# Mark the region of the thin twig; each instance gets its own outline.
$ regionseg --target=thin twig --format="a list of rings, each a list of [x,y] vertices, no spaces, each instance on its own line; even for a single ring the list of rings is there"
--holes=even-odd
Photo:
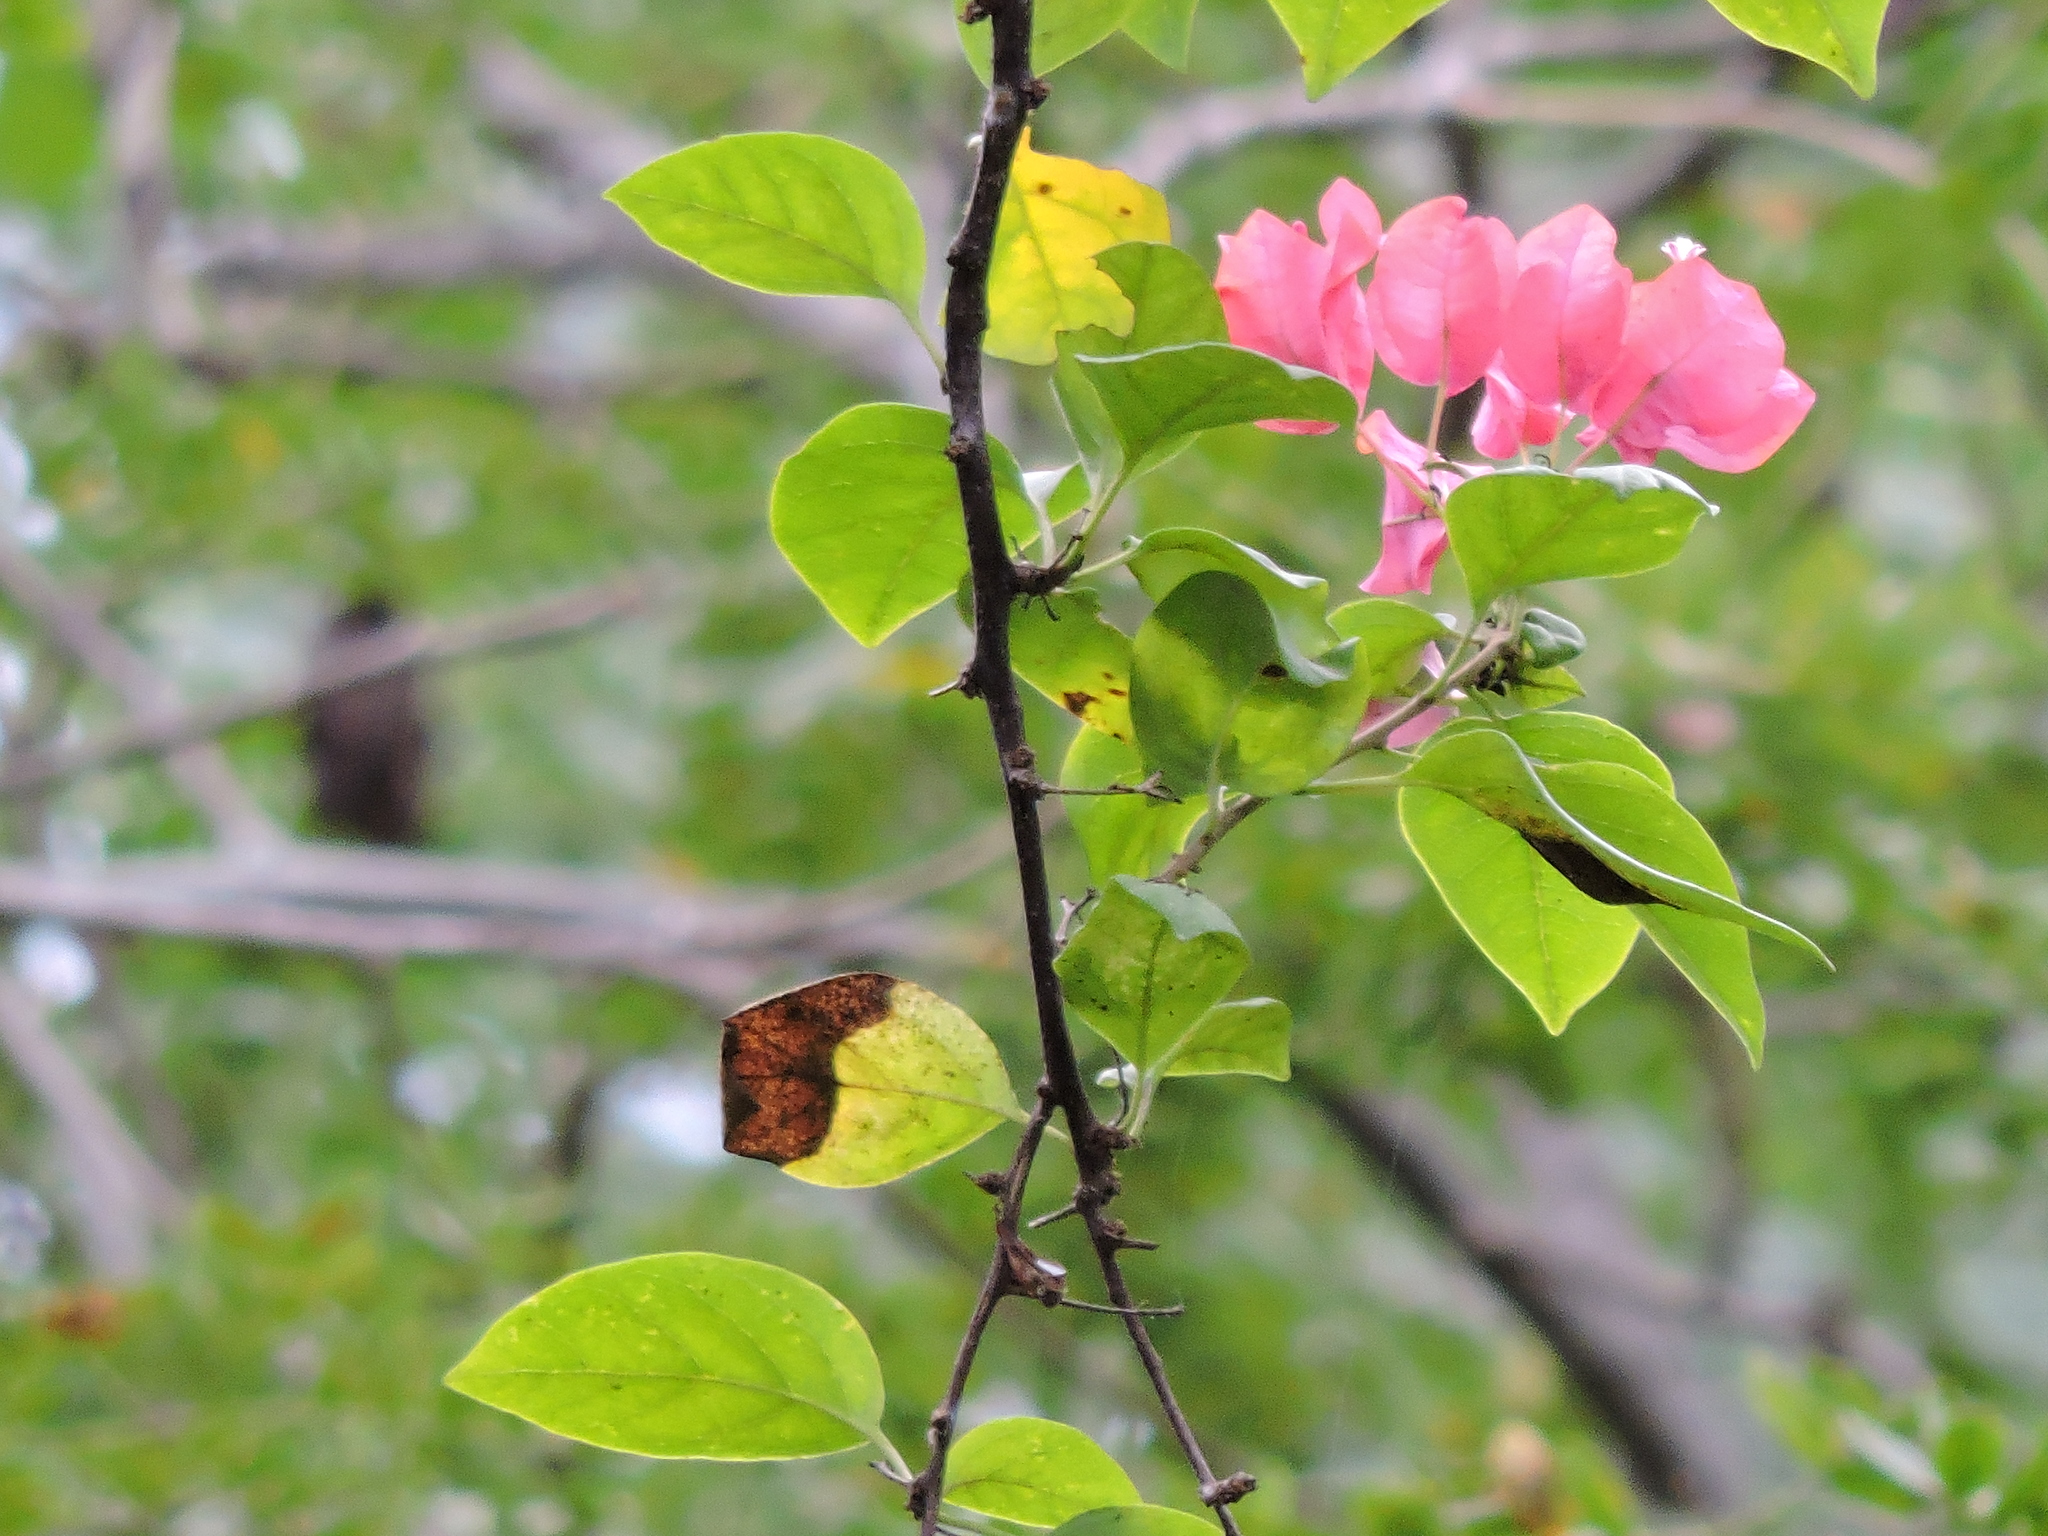
[[[1339,760],[1343,761],[1367,751],[1383,749],[1396,730],[1486,671],[1518,641],[1513,628],[1497,631],[1471,659],[1443,674],[1357,737]],[[1269,797],[1241,795],[1225,803],[1191,844],[1174,857],[1153,880],[1159,883],[1176,883],[1193,874],[1216,845],[1246,819],[1269,802]]]
[[[98,736],[67,745],[57,744],[11,754],[0,765],[0,796],[19,795],[134,756],[160,752],[204,740],[240,723],[287,712],[325,694],[424,662],[437,662],[562,636],[646,608],[666,585],[664,577],[640,572],[499,612],[439,623],[402,623],[344,643],[317,657],[304,672],[275,684],[244,691],[199,706],[181,707],[166,694],[153,705],[134,709],[120,724]]]
[[[65,591],[14,533],[0,528],[0,592],[98,680],[112,688],[130,710],[142,715],[176,708],[176,692],[154,667],[107,624],[91,604]],[[274,846],[283,835],[235,775],[223,751],[214,743],[198,742],[171,751],[166,765],[179,787],[208,818],[219,841],[231,846],[255,848]]]
[[[996,1247],[954,1361],[945,1396],[931,1415],[929,1433],[931,1455],[923,1471],[909,1483],[907,1507],[920,1521],[921,1536],[935,1536],[942,1506],[945,1466],[961,1400],[982,1339],[998,1304],[1005,1296],[1031,1293],[1030,1279],[1041,1273],[1019,1237],[1018,1228],[1023,1194],[1038,1147],[1056,1102],[1043,1081],[1008,1170],[1000,1176]]]

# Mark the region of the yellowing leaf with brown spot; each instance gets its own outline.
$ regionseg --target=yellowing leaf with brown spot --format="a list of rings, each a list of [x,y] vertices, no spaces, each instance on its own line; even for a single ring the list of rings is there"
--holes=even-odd
[[[1172,234],[1162,194],[1126,175],[1077,159],[1040,154],[1031,148],[1028,132],[1018,149],[999,223],[989,283],[990,325],[984,345],[988,354],[1021,362],[1047,365],[1056,360],[1055,334],[1096,324],[1118,336],[1127,335],[1134,320],[1134,308],[1113,280],[1094,265],[1095,253],[1128,241],[1169,242]]]

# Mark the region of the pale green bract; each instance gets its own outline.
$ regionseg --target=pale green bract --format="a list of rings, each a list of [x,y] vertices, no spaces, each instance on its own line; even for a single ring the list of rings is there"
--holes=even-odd
[[[913,617],[952,595],[969,567],[956,472],[945,451],[952,429],[945,413],[896,403],[856,406],[836,417],[783,463],[771,491],[770,524],[776,543],[791,565],[838,622],[864,645],[874,646]],[[1037,525],[1021,472],[1007,450],[991,438],[989,445],[1003,527],[1020,541]]]
[[[952,1447],[947,1463],[946,1501],[959,1507],[1035,1528],[1049,1528],[1093,1509],[1141,1503],[1140,1495],[1123,1469],[1086,1434],[1068,1425],[1038,1418],[1017,1417],[997,1420],[975,1427]]]
[[[646,1456],[740,1461],[812,1457],[871,1443],[900,1464],[880,1427],[885,1397],[879,1364],[863,1328],[837,1299],[805,1278],[764,1263],[706,1253],[677,1253],[631,1259],[578,1272],[543,1289],[502,1316],[445,1379],[454,1390],[571,1439]]]
[[[869,152],[829,137],[788,132],[734,134],[696,144],[661,157],[621,180],[606,193],[657,244],[735,284],[774,294],[875,296],[892,302],[916,325],[925,268],[924,233],[913,198],[897,173]]]

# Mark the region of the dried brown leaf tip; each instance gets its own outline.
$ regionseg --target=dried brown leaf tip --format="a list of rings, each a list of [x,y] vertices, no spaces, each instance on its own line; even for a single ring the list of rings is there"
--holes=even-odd
[[[835,1048],[849,1036],[888,1017],[896,979],[881,973],[861,972],[833,977],[780,994],[741,1010],[723,1021],[721,1072],[726,1151],[781,1165],[813,1155],[826,1140],[839,1095],[833,1068]]]

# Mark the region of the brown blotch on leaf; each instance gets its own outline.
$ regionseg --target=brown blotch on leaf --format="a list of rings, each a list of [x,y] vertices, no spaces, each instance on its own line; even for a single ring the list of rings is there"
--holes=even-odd
[[[1070,690],[1062,693],[1062,703],[1069,712],[1077,716],[1083,716],[1088,707],[1096,702],[1095,696],[1080,690]]]
[[[1583,894],[1600,903],[1610,905],[1672,905],[1662,898],[1628,880],[1581,846],[1568,840],[1536,835],[1522,829],[1519,834],[1549,864]]]
[[[814,1154],[827,1136],[837,1101],[832,1059],[837,1046],[850,1035],[887,1017],[895,979],[882,973],[860,972],[830,978],[763,1000],[725,1019],[720,1050],[725,1149],[734,1154],[782,1165]]]

